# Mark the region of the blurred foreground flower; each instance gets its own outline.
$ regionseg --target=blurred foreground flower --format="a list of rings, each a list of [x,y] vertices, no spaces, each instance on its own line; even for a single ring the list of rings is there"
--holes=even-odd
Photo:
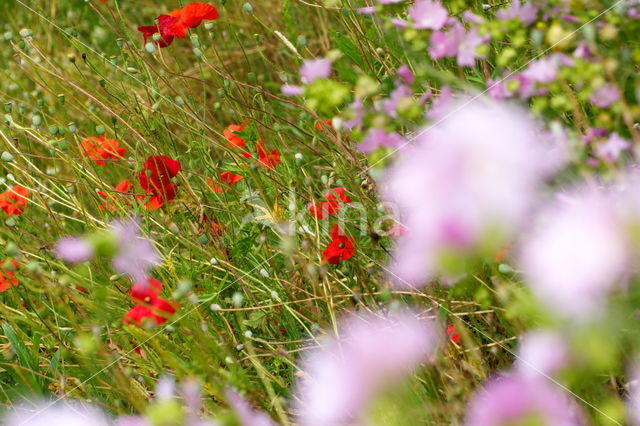
[[[359,423],[371,399],[385,386],[396,382],[408,374],[422,362],[430,362],[440,346],[443,333],[433,321],[420,319],[410,312],[401,312],[383,316],[371,314],[350,317],[343,321],[339,328],[340,338],[333,338],[302,360],[302,368],[306,375],[297,383],[298,407],[301,413],[300,424],[307,426],[325,426],[329,425]]]
[[[520,264],[528,284],[541,303],[560,316],[583,320],[589,320],[602,312],[609,292],[622,285],[629,268],[630,248],[620,216],[615,207],[615,201],[607,191],[597,188],[584,188],[572,194],[564,194],[540,213],[540,219],[535,228],[523,242],[520,258]]]
[[[537,198],[539,187],[558,162],[551,150],[532,121],[517,107],[480,99],[461,104],[449,102],[440,122],[420,133],[415,145],[403,149],[398,160],[388,173],[383,183],[383,196],[399,208],[401,222],[406,228],[406,234],[397,240],[391,272],[399,285],[423,285],[437,273],[456,275],[460,273],[460,260],[463,256],[495,250],[519,229]]]
[[[575,402],[561,386],[543,377],[528,379],[516,374],[511,374],[492,379],[472,397],[468,407],[466,422],[466,426],[489,426],[519,424],[566,426],[577,426],[586,424],[583,413]]]
[[[86,238],[66,237],[56,242],[55,251],[58,257],[67,262],[72,263],[82,262],[91,259],[94,255],[98,255],[112,258],[113,267],[118,273],[127,275],[135,282],[145,281],[149,270],[160,262],[160,255],[149,240],[140,235],[140,228],[136,217],[125,220],[112,222],[110,232],[94,234]]]
[[[107,417],[98,409],[86,404],[62,399],[57,401],[32,403],[25,403],[14,407],[3,420],[2,425],[7,426],[110,426],[111,423]]]

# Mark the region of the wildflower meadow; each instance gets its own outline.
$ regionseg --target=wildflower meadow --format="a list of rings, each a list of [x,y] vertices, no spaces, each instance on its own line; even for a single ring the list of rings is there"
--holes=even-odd
[[[253,426],[422,425],[523,426],[640,425],[640,0],[154,0],[0,0],[0,424],[10,426]]]

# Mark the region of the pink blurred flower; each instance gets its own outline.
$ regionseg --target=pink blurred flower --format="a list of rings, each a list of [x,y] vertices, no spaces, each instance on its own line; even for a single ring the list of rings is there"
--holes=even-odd
[[[476,26],[468,31],[464,37],[460,42],[458,46],[457,59],[458,66],[474,66],[477,58],[482,57],[477,54],[477,48],[488,40],[488,36],[479,36]]]
[[[487,79],[487,92],[493,99],[497,100],[501,100],[509,98],[514,95],[509,91],[508,86],[508,82],[504,80],[499,80]]]
[[[401,147],[405,141],[400,135],[395,132],[387,132],[381,129],[373,128],[369,132],[363,141],[357,146],[357,150],[364,153],[369,153],[375,151],[380,147],[395,148]]]
[[[532,61],[527,68],[522,74],[528,80],[539,83],[551,83],[557,78],[558,70],[556,59],[551,56]]]
[[[559,370],[565,366],[569,359],[569,350],[565,338],[556,332],[551,330],[536,330],[525,334],[521,339],[518,349],[516,364],[517,370],[523,377],[536,378],[542,375],[551,376],[555,375]]]
[[[629,373],[629,394],[627,402],[627,410],[630,424],[633,426],[640,426],[640,366],[637,360],[632,366]]]
[[[78,263],[90,260],[93,255],[93,247],[86,240],[75,237],[65,237],[58,241],[55,246],[55,251],[57,256],[66,262],[73,263]]]
[[[300,414],[299,423],[304,426],[321,426],[357,423],[370,401],[385,385],[396,382],[408,374],[422,362],[431,361],[441,343],[443,334],[433,321],[420,319],[410,312],[403,312],[381,316],[370,314],[349,317],[340,324],[340,338],[332,338],[324,343],[321,348],[307,355],[302,364],[306,376],[297,383],[298,407]]]
[[[281,93],[286,96],[299,96],[303,94],[304,90],[301,86],[284,84],[281,88]]]
[[[593,104],[601,108],[607,108],[620,99],[620,92],[614,85],[606,84],[598,89],[591,95],[590,100]]]
[[[496,103],[486,98],[451,104],[438,115],[439,121],[419,135],[415,144],[404,149],[382,183],[383,197],[396,205],[400,213],[400,221],[407,226],[408,234],[397,240],[391,272],[399,286],[423,285],[438,272],[442,255],[466,255],[488,244],[499,246],[521,226],[537,196],[537,191],[543,180],[553,171],[549,165],[555,164],[549,141],[543,138],[525,112],[513,106]]]
[[[388,98],[382,101],[382,108],[385,113],[391,117],[396,118],[398,115],[397,110],[399,103],[402,99],[409,98],[413,97],[413,92],[408,86],[401,84],[395,89],[391,92]]]
[[[611,196],[600,188],[584,188],[554,201],[541,212],[539,223],[523,242],[519,259],[526,280],[537,299],[559,316],[585,320],[593,319],[602,309],[608,293],[620,283],[628,268],[629,256],[626,237]]]
[[[576,48],[573,54],[574,57],[582,59],[586,59],[590,58],[593,54],[593,53],[587,42],[581,42]]]
[[[441,90],[439,96],[432,101],[430,109],[426,113],[427,117],[433,120],[438,120],[445,116],[445,115],[451,108],[452,104],[454,101],[453,92],[449,86],[444,86]]]
[[[226,392],[227,399],[234,410],[240,421],[242,426],[275,426],[276,424],[266,413],[253,409],[249,403],[232,389],[228,389]]]
[[[493,378],[480,390],[473,396],[468,406],[465,424],[469,426],[491,426],[511,424],[529,424],[527,421],[537,424],[560,426],[574,426],[585,425],[584,415],[573,399],[558,385],[544,378],[528,379],[516,374]]]
[[[458,53],[458,47],[465,34],[464,28],[459,23],[451,28],[446,32],[440,31],[433,32],[430,37],[430,41],[428,51],[429,54],[432,59],[438,59],[446,57],[455,57]]]
[[[618,135],[617,133],[612,133],[607,140],[602,143],[595,145],[595,153],[597,157],[601,159],[609,162],[613,162],[617,161],[620,157],[621,153],[631,147],[631,143]]]
[[[404,83],[411,84],[413,83],[415,78],[413,73],[408,66],[404,65],[403,65],[398,68],[396,72],[398,76]]]
[[[329,78],[332,68],[331,61],[327,59],[323,58],[317,58],[310,60],[305,60],[300,70],[300,74],[302,82],[306,84],[311,84],[314,80],[319,79]]]
[[[525,24],[528,25],[534,22],[537,18],[538,8],[531,2],[527,2],[522,4],[520,0],[513,0],[508,8],[498,11],[496,15],[501,20],[519,19],[521,21]]]
[[[148,271],[160,262],[160,255],[148,239],[140,235],[140,226],[135,218],[122,221],[116,221],[111,224],[111,229],[117,241],[117,252],[112,261],[113,267],[118,273],[128,275],[135,282],[140,282],[145,280],[148,275]]]
[[[422,29],[439,30],[446,22],[448,18],[448,12],[438,0],[416,0],[415,4],[409,8],[408,12],[413,22],[413,27],[417,29]]]
[[[100,410],[84,403],[76,402],[62,399],[57,401],[48,402],[26,403],[14,406],[14,408],[10,410],[2,423],[5,426],[21,426],[25,425],[34,426],[109,426],[112,424],[108,417],[103,414]]]

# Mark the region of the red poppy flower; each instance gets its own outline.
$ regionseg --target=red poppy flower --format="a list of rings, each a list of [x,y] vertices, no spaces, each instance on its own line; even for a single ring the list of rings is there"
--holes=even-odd
[[[210,4],[199,2],[187,4],[184,8],[175,10],[167,15],[159,15],[158,20],[159,26],[162,34],[174,36],[180,38],[185,38],[187,29],[199,26],[203,20],[214,20],[218,18],[218,12],[216,8]]]
[[[119,146],[119,143],[113,139],[107,139],[105,134],[104,134],[98,138],[94,137],[86,138],[82,140],[81,148],[83,155],[91,159],[99,166],[105,166],[105,159],[111,159],[120,160],[125,154],[125,148]]]
[[[258,141],[257,145],[258,159],[260,165],[269,169],[273,169],[281,162],[278,150],[273,150],[266,153],[264,144],[262,141]]]
[[[318,131],[320,131],[324,130],[325,126],[332,127],[332,120],[330,119],[328,120],[323,120],[316,122],[315,126]]]
[[[509,255],[510,250],[512,246],[510,243],[506,243],[497,250],[494,254],[494,262],[499,263],[503,262]]]
[[[138,27],[138,31],[142,32],[143,34],[145,44],[147,43],[149,38],[155,34],[160,32],[159,26],[154,25],[152,26],[142,26]],[[175,36],[171,35],[161,34],[161,39],[155,43],[161,48],[168,47],[172,42]]]
[[[104,202],[99,206],[100,210],[106,210],[113,211],[116,207],[111,203],[117,201],[116,195],[108,194],[103,191],[97,191],[98,195],[107,201]],[[126,193],[130,191],[132,186],[129,180],[124,180],[114,187],[114,191],[117,193]],[[126,200],[125,203],[127,205],[129,204]]]
[[[169,317],[176,312],[175,305],[162,299],[157,299],[158,301],[162,301],[162,307],[158,306],[151,306],[137,305],[128,311],[123,318],[123,322],[130,324],[135,324],[141,326],[143,326],[147,320],[153,321],[156,325],[160,325],[167,321]]]
[[[333,264],[338,264],[352,257],[355,251],[354,246],[355,241],[353,238],[347,237],[338,225],[334,225],[331,231],[332,240],[322,254],[328,263]]]
[[[457,344],[461,341],[460,334],[458,333],[453,325],[449,325],[446,330],[449,337],[452,342]]]
[[[7,259],[0,268],[0,293],[1,293],[11,288],[12,284],[14,286],[20,285],[19,284],[18,280],[14,278],[15,272],[18,268],[18,263],[12,259]]]
[[[0,194],[0,207],[7,215],[18,215],[22,214],[28,202],[29,190],[22,186],[18,185]]]
[[[206,215],[204,215],[201,227],[198,232],[201,234],[207,231],[215,237],[220,237],[226,229],[225,225],[217,222],[211,219]]]
[[[162,284],[157,280],[148,277],[146,283],[136,283],[132,288],[130,294],[133,299],[140,303],[135,306],[124,315],[123,322],[135,324],[142,326],[147,320],[151,320],[157,325],[164,323],[172,315],[176,312],[177,303],[165,300],[158,295],[162,288]]]
[[[138,27],[138,31],[142,32],[146,44],[149,38],[158,32],[161,36],[161,39],[155,43],[162,48],[169,46],[175,37],[181,38],[185,38],[187,29],[197,27],[204,20],[215,20],[218,16],[218,11],[214,6],[200,2],[187,4],[184,8],[175,10],[167,15],[160,15],[158,18],[158,26],[142,26]]]
[[[151,278],[147,278],[146,282],[135,283],[132,287],[130,292],[130,296],[135,300],[145,303],[149,303],[156,299],[159,295],[162,289],[162,283],[155,279]]]
[[[176,196],[177,189],[177,185],[170,180],[177,175],[181,168],[180,162],[163,155],[157,156],[150,156],[143,165],[143,169],[139,174],[139,181],[142,188],[148,195],[149,199],[146,205],[148,209],[156,209],[161,207],[165,202],[173,200]],[[138,197],[139,199],[145,197]]]
[[[230,125],[223,131],[223,135],[232,147],[236,148],[240,148],[244,147],[246,143],[244,139],[237,134],[243,132],[246,127],[245,123],[241,124],[234,124]]]
[[[319,219],[324,219],[340,211],[342,207],[338,199],[343,203],[346,204],[351,202],[351,198],[345,194],[345,188],[341,187],[336,187],[325,194],[325,201],[313,203],[309,206],[309,210],[313,216]]]
[[[214,192],[222,193],[228,191],[229,187],[234,185],[238,182],[244,178],[240,175],[234,174],[228,171],[220,174],[220,182],[226,185],[224,188],[222,186],[218,185],[211,180],[208,180],[208,183]]]

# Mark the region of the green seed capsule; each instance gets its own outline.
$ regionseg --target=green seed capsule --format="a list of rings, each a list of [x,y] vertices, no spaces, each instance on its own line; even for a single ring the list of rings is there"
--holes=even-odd
[[[0,160],[2,160],[4,162],[12,162],[14,158],[12,154],[6,151],[4,151],[0,156]]]
[[[101,135],[107,132],[104,126],[103,125],[99,125],[95,127],[95,130],[97,134]]]
[[[253,8],[251,4],[247,2],[243,4],[243,10],[248,13],[251,14],[253,13]]]

